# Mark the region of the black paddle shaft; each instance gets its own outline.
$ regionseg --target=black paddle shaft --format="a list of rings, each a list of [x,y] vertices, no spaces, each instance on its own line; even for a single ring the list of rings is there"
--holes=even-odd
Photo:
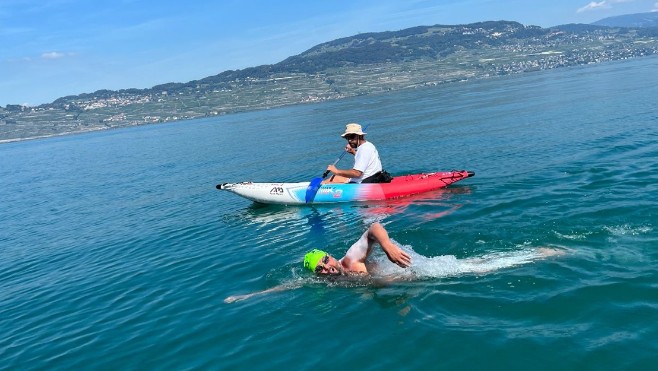
[[[335,166],[343,157],[347,152],[346,150],[345,152],[343,152],[333,164]],[[330,171],[328,170],[327,170],[323,173],[322,177],[323,179],[327,177],[327,176]]]

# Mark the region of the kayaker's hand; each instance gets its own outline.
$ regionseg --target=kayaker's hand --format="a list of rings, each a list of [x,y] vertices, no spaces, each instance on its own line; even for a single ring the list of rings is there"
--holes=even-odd
[[[348,143],[345,147],[345,151],[353,155],[355,155],[356,151],[356,149],[352,148]]]
[[[333,165],[329,165],[326,170],[334,174],[336,174],[336,173],[338,169],[332,164]]]

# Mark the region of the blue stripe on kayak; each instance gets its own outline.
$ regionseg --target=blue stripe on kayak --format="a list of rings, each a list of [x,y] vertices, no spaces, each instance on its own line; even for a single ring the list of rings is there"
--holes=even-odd
[[[332,202],[344,202],[357,200],[360,194],[359,187],[363,187],[362,185],[354,184],[327,184],[320,187],[314,199],[313,203]],[[293,192],[295,197],[301,200],[305,200],[306,189],[299,189]]]

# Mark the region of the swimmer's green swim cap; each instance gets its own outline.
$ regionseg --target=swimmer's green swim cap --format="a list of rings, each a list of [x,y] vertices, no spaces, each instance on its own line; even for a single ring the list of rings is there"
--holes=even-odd
[[[315,272],[316,267],[319,261],[326,255],[328,255],[329,254],[321,250],[315,249],[313,249],[304,256],[304,262],[303,260],[304,267],[308,269],[313,272]]]

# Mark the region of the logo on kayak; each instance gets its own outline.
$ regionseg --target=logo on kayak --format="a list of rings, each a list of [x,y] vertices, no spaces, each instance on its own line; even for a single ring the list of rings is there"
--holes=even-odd
[[[317,194],[320,195],[327,195],[333,198],[341,198],[342,196],[343,191],[342,189],[338,189],[334,187],[326,187],[324,186],[319,189]]]
[[[282,195],[284,194],[284,190],[283,187],[274,187],[270,190],[270,194],[273,195]]]

